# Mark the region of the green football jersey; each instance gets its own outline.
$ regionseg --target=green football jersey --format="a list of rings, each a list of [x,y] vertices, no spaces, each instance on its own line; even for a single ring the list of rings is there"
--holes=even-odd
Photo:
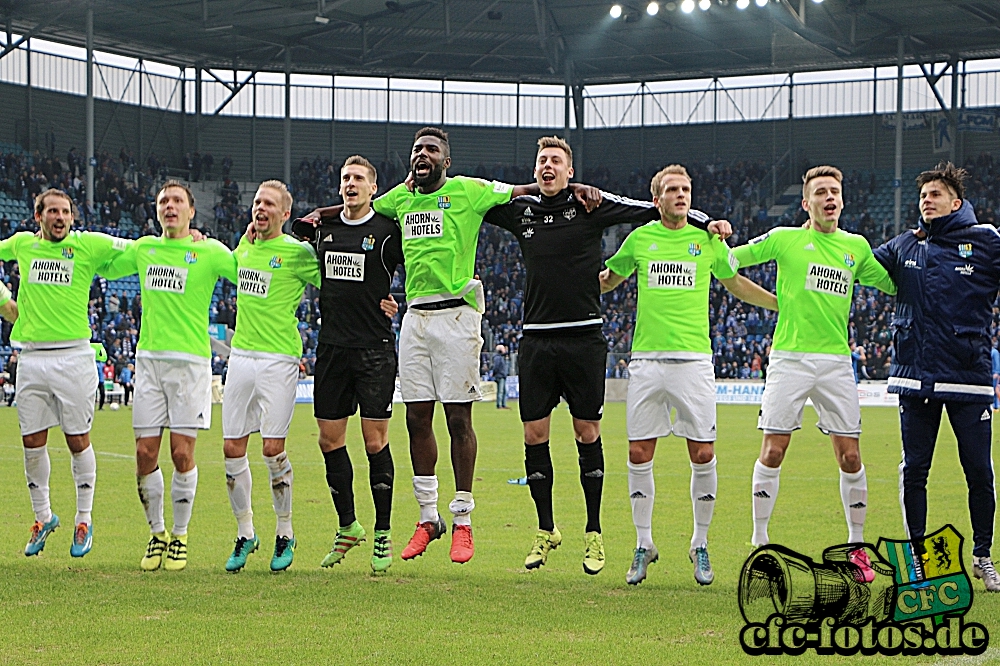
[[[100,233],[70,231],[62,241],[56,242],[44,240],[29,232],[20,232],[0,242],[0,259],[18,261],[21,277],[18,293],[19,317],[12,330],[11,339],[23,343],[39,343],[86,340],[91,338],[88,310],[90,289],[95,273],[106,275],[105,269],[112,260],[124,254],[132,242]]]
[[[779,311],[772,347],[776,351],[849,355],[847,328],[855,280],[863,285],[875,287],[888,294],[896,294],[896,287],[886,271],[875,259],[868,241],[864,237],[838,229],[835,233],[823,233],[810,228],[778,227],[731,251],[741,268],[775,260],[778,268],[776,289]]]
[[[237,282],[236,260],[229,249],[215,239],[195,242],[188,236],[177,240],[159,236],[145,236],[136,241],[110,266],[115,275],[139,274],[143,308],[141,332],[137,350],[141,352],[171,352],[207,358],[211,358],[211,346],[208,332],[210,303],[219,276]]]
[[[399,221],[403,232],[402,246],[405,262],[407,303],[412,304],[446,299],[463,298],[481,313],[484,309],[481,285],[475,278],[475,260],[479,231],[485,214],[490,208],[509,202],[513,189],[512,185],[459,176],[449,178],[441,189],[429,194],[409,191],[402,183],[372,202],[376,212]]]
[[[297,310],[307,283],[320,286],[319,266],[315,252],[310,245],[298,241],[284,233],[273,239],[251,243],[244,236],[235,252],[238,269],[237,295],[238,301],[236,332],[232,340],[232,347],[244,350],[287,355],[299,359],[302,353],[302,342],[298,330]]]
[[[716,236],[711,236],[701,229],[688,225],[676,230],[666,228],[660,221],[653,221],[637,228],[631,232],[615,255],[606,261],[607,267],[616,274],[626,277],[637,271],[638,300],[632,352],[634,357],[641,359],[646,352],[680,352],[679,357],[695,357],[712,354],[709,333],[709,292],[712,275],[726,280],[736,274],[734,260],[727,245]]]

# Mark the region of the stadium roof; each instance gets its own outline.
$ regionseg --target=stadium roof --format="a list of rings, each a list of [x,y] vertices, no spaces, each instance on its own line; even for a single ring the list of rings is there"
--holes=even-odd
[[[614,0],[181,0],[93,0],[95,49],[187,67],[281,71],[289,48],[293,72],[304,73],[523,82],[594,84],[865,67],[896,64],[898,35],[904,35],[907,63],[1000,57],[1000,6],[993,0],[826,0],[820,4],[804,0],[771,0],[770,4],[738,9],[735,0],[713,0],[709,11],[682,12],[679,1],[661,1],[657,16],[646,14],[647,0],[620,0],[624,13],[617,21],[608,14]],[[86,0],[0,0],[0,13],[9,31],[84,47]]]

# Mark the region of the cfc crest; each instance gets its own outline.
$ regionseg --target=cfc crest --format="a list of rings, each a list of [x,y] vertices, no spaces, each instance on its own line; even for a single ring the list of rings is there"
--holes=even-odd
[[[271,258],[269,262],[269,266],[274,269],[279,269],[282,265],[282,258],[278,255],[276,255]]]
[[[186,251],[184,258],[185,263],[189,264],[193,264],[197,262],[198,257],[196,252],[192,251]]]
[[[702,252],[701,245],[697,243],[690,243],[688,251],[691,256],[699,256]]]
[[[965,258],[970,258],[973,254],[973,246],[970,242],[965,244],[958,244],[958,253],[960,257]]]
[[[73,259],[74,255],[74,251],[72,247],[63,247],[62,250],[62,254],[64,258],[69,259]]]
[[[844,253],[844,264],[850,268],[855,266],[855,259],[853,254],[849,253]]]
[[[375,245],[376,240],[374,235],[370,235],[362,240],[361,247],[364,251],[369,251],[373,249]],[[448,198],[446,197],[438,197],[441,198]]]
[[[438,207],[441,209],[448,209],[451,205],[449,196],[438,196],[437,201]],[[370,248],[364,248],[367,249],[372,249]]]

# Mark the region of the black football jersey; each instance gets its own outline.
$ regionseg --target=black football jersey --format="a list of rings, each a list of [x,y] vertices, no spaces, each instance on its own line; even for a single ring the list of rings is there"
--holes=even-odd
[[[518,197],[507,204],[490,209],[483,220],[511,232],[519,242],[526,267],[526,289],[524,301],[523,329],[524,333],[573,330],[602,325],[599,274],[602,268],[602,236],[605,228],[624,223],[645,223],[660,219],[660,212],[651,202],[635,200],[602,191],[602,203],[590,213],[576,200],[571,190],[566,189],[554,196],[536,195]],[[688,222],[705,230],[709,220],[702,212],[692,210]]]
[[[299,221],[293,224],[292,231],[296,236],[313,242],[317,252],[321,277],[320,304],[322,319],[319,342],[354,348],[394,348],[395,342],[390,320],[380,308],[380,301],[388,296],[393,276],[397,266],[403,263],[400,228],[395,221],[371,211],[362,220],[352,221],[343,218],[325,219],[319,228]]]

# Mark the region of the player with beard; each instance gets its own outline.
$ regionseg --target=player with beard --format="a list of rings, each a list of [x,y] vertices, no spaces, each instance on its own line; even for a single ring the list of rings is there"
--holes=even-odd
[[[421,511],[417,529],[401,556],[406,561],[422,554],[430,541],[440,538],[448,529],[438,512],[437,444],[433,430],[435,401],[443,404],[451,441],[451,454],[456,487],[455,496],[449,507],[453,515],[453,534],[450,556],[455,563],[466,563],[475,555],[470,516],[475,505],[472,493],[477,443],[472,424],[472,402],[480,399],[479,353],[482,348],[481,321],[484,303],[483,285],[475,277],[475,256],[480,226],[488,209],[508,202],[511,197],[538,192],[538,185],[518,186],[446,174],[451,162],[448,135],[438,128],[423,128],[416,133],[410,160],[414,191],[402,183],[372,203],[376,212],[399,221],[406,267],[407,308],[400,335],[400,380],[402,396],[407,408],[407,424],[414,475],[412,487]],[[594,189],[576,184],[574,193],[592,208],[599,200]],[[310,219],[339,215],[341,206],[312,211]]]
[[[692,181],[683,165],[670,165],[654,175],[650,188],[661,219],[635,229],[606,263],[608,268],[600,275],[602,293],[613,289],[633,273],[637,274],[638,299],[628,383],[627,408],[629,490],[637,539],[632,565],[625,578],[630,585],[640,584],[646,577],[648,565],[659,558],[653,541],[651,523],[655,492],[653,458],[658,438],[673,435],[686,439],[691,469],[690,495],[695,525],[689,552],[697,582],[705,586],[715,580],[708,553],[708,533],[717,497],[715,380],[709,329],[709,291],[713,274],[732,293],[747,303],[777,310],[776,297],[737,273],[727,245],[719,239],[706,240],[703,232],[689,225]]]
[[[366,539],[366,531],[356,518],[353,488],[353,468],[346,446],[347,421],[360,408],[362,433],[369,465],[369,483],[375,508],[374,540],[371,567],[374,572],[383,572],[392,565],[391,515],[394,467],[388,441],[397,366],[394,335],[390,319],[398,309],[389,292],[395,270],[403,259],[399,226],[394,221],[372,210],[371,200],[378,187],[375,167],[362,156],[349,156],[341,170],[340,194],[345,204],[339,218],[325,218],[319,227],[297,221],[292,232],[315,243],[321,272],[320,305],[322,316],[315,374],[314,411],[319,429],[319,445],[325,461],[327,483],[340,521],[332,549],[320,565],[328,568],[342,561],[348,551]]]
[[[295,405],[302,347],[296,314],[307,284],[319,285],[320,279],[316,256],[311,247],[281,232],[290,214],[293,197],[281,181],[269,180],[260,184],[252,203],[255,240],[244,237],[235,251],[238,270],[236,332],[233,338],[222,409],[224,449],[228,495],[239,528],[234,549],[226,564],[226,571],[237,572],[245,566],[248,555],[258,549],[259,541],[254,529],[251,502],[252,480],[247,450],[250,432],[261,433],[264,462],[268,470],[276,521],[275,545],[270,566],[271,571],[282,571],[291,566],[296,545],[291,520],[294,475],[285,447]]]
[[[768,526],[778,491],[781,466],[793,432],[801,427],[805,400],[811,399],[819,417],[817,427],[830,438],[840,471],[840,491],[850,543],[862,542],[867,503],[867,479],[860,452],[861,414],[847,337],[847,325],[855,282],[895,295],[896,287],[884,268],[876,261],[866,238],[837,228],[843,206],[841,170],[827,165],[809,169],[803,177],[802,209],[809,213],[809,228],[778,227],[731,251],[741,268],[776,260],[778,269],[776,289],[779,310],[758,424],[764,434],[760,456],[755,464],[752,478],[753,546],[769,544]]]
[[[583,571],[594,576],[603,569],[605,556],[600,520],[604,465],[600,426],[604,400],[607,345],[603,335],[598,274],[601,266],[603,232],[607,227],[622,223],[644,223],[660,217],[655,205],[602,192],[602,205],[589,213],[578,205],[568,187],[573,174],[572,151],[567,141],[557,137],[540,138],[534,174],[541,194],[517,197],[508,204],[491,209],[484,220],[510,231],[520,243],[527,271],[522,339],[519,351],[520,400],[519,407],[524,429],[526,478],[538,513],[539,529],[525,562],[526,569],[544,566],[549,552],[560,545],[563,537],[554,524],[552,501],[553,471],[549,447],[551,411],[564,396],[571,412],[587,515],[584,540]],[[691,218],[707,243],[707,216],[697,211]],[[714,223],[728,233],[728,224]]]

